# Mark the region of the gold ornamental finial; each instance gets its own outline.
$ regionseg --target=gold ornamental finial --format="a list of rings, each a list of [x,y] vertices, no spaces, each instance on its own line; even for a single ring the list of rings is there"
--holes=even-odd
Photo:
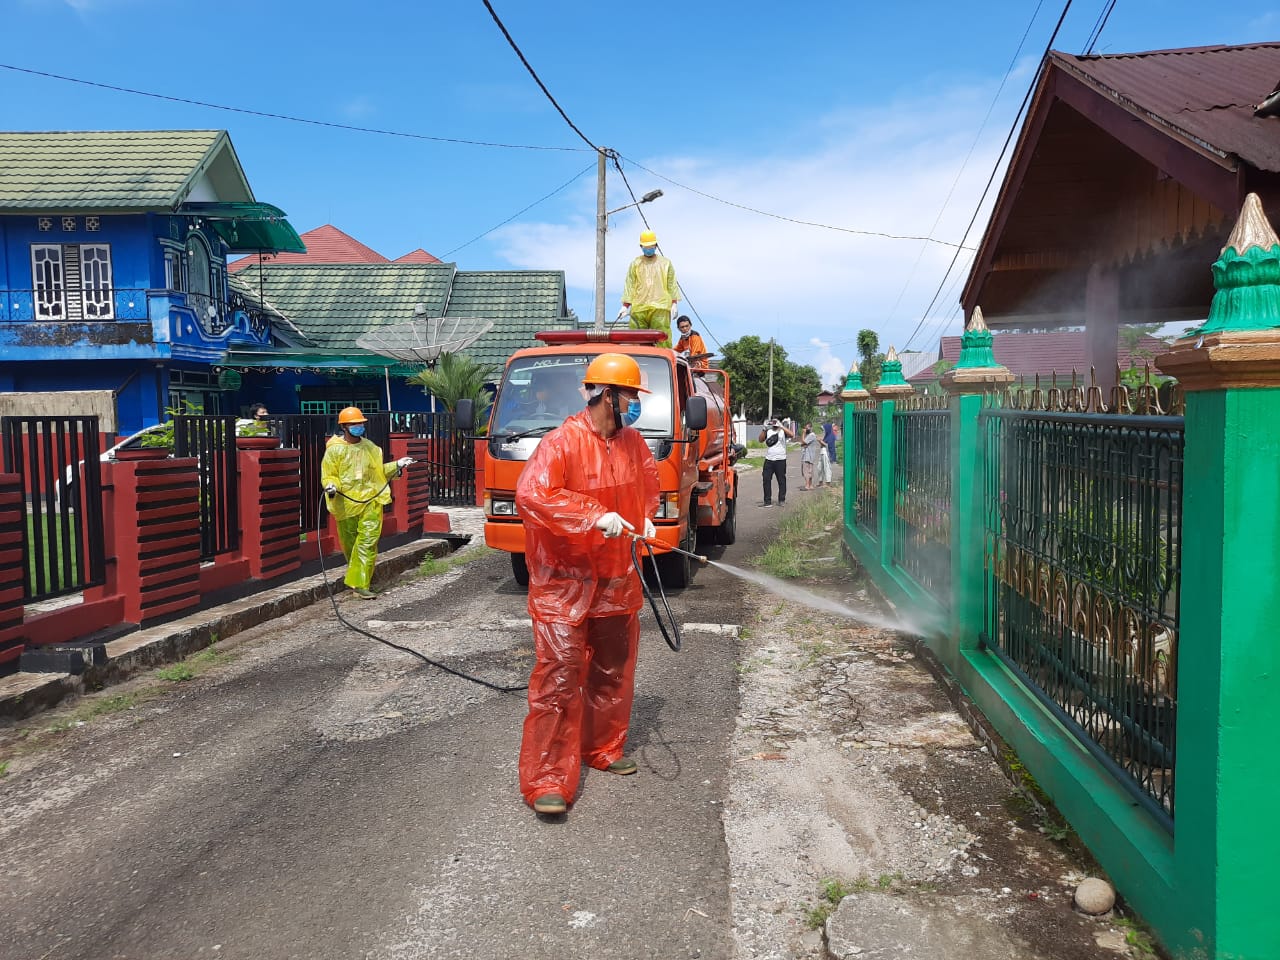
[[[1230,247],[1234,247],[1238,254],[1244,254],[1246,250],[1255,246],[1267,251],[1280,244],[1280,240],[1266,216],[1257,193],[1249,193],[1246,198],[1239,218],[1221,253]]]
[[[885,358],[885,362],[895,362],[899,360],[895,347],[891,344]]]
[[[969,321],[965,328],[966,332],[987,332],[988,330],[980,305],[975,307]]]

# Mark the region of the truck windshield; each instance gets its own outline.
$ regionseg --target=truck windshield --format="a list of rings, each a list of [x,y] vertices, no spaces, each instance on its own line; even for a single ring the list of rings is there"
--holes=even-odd
[[[582,381],[587,366],[595,354],[516,357],[507,368],[496,399],[496,411],[490,433],[496,439],[518,435],[538,435],[560,425],[566,417],[583,409],[586,402]],[[641,395],[642,413],[634,427],[649,436],[672,436],[672,378],[670,361],[660,356],[638,356],[643,385],[652,392]]]

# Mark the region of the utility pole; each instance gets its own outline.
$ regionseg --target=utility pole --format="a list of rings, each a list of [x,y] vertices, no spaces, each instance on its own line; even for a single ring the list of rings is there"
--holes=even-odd
[[[774,337],[770,339],[769,361],[768,390],[768,411],[766,419],[770,421],[773,417],[773,372],[774,350]]]
[[[600,332],[605,331],[605,250],[607,221],[606,206],[606,162],[607,148],[600,148],[598,151],[597,180],[597,214],[595,272],[595,297],[594,330]]]

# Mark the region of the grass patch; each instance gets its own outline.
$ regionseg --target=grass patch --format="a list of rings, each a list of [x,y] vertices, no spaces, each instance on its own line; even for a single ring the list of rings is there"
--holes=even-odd
[[[0,778],[7,776],[9,771],[10,761],[6,760],[4,761],[0,761]]]
[[[798,507],[784,514],[780,522],[777,537],[756,561],[756,565],[772,575],[784,579],[795,579],[812,576],[822,570],[821,563],[843,570],[843,563],[838,559],[841,522],[841,500],[831,490],[821,489],[807,493]]]
[[[850,885],[839,879],[829,878],[822,881],[819,893],[819,902],[814,906],[805,909],[805,923],[811,929],[818,929],[822,927],[842,900],[851,893],[861,889],[869,889],[869,887],[859,887],[859,880]]]
[[[189,681],[233,659],[230,654],[216,650],[211,646],[190,655],[183,660],[169,666],[157,669],[153,674],[161,680],[176,683]],[[212,642],[216,642],[216,635]]]
[[[483,544],[474,549],[450,553],[442,557],[427,554],[417,568],[417,576],[426,577],[438,575],[471,563],[491,553],[492,549]]]
[[[75,718],[81,721],[88,722],[98,717],[105,716],[131,709],[141,701],[137,693],[128,693],[109,696],[95,699],[78,707],[75,712]]]
[[[1140,960],[1158,960],[1158,953],[1152,936],[1146,928],[1135,920],[1128,918],[1117,918],[1114,922],[1116,927],[1122,931],[1131,956]]]

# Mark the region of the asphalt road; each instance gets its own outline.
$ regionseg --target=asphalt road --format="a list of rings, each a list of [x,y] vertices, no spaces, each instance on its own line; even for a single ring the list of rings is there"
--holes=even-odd
[[[623,778],[591,771],[569,816],[554,823],[535,817],[518,796],[515,766],[525,699],[476,687],[347,631],[319,605],[236,637],[234,660],[156,700],[69,730],[0,782],[0,957],[33,959],[178,958],[663,958],[733,956],[728,861],[721,818],[728,774],[727,746],[737,713],[736,641],[689,629],[682,653],[668,651],[646,610],[629,751],[639,761],[639,775]],[[373,630],[454,666],[505,684],[524,682],[532,656],[524,593],[511,579],[505,554],[493,554],[439,576],[403,583],[373,603],[344,602],[346,615],[379,622]],[[683,624],[742,624],[744,592],[739,581],[708,567],[671,601]],[[722,554],[738,564],[757,553],[777,522],[778,510],[758,509],[760,474],[744,474],[738,544]]]

